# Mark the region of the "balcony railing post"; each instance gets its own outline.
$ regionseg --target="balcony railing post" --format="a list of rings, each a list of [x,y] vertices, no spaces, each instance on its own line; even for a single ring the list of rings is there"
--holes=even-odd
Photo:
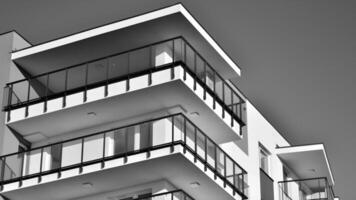
[[[4,177],[5,175],[5,169],[6,161],[6,157],[3,157],[2,159],[0,175],[0,191],[4,190],[3,189],[3,183],[5,179]]]
[[[22,153],[21,160],[20,169],[20,173],[19,178],[20,176],[19,187],[23,186],[22,185],[22,183],[23,175],[24,167],[25,153]]]
[[[174,131],[175,125],[174,121],[174,117],[175,116],[171,117],[172,123],[171,122],[172,126],[171,133],[172,134],[171,137],[172,139],[171,144],[172,142],[171,147],[171,154],[174,150]]]
[[[128,58],[127,62],[128,72],[126,84],[126,91],[129,91],[130,89],[130,52],[128,52],[127,55]]]
[[[87,100],[87,92],[88,78],[89,68],[89,64],[86,64],[85,67],[85,84],[83,98],[83,102],[86,102]]]
[[[241,185],[241,190],[245,195],[245,172],[242,172]]]
[[[28,104],[30,100],[30,79],[28,79],[28,83],[27,94],[27,98],[26,102],[27,102],[25,109],[25,117],[28,117],[29,113],[29,109],[28,111],[29,107]]]
[[[59,154],[60,152],[59,159],[60,157],[59,162],[58,177],[59,179],[61,176],[62,163],[63,157],[63,143],[60,143],[60,149]]]
[[[233,164],[233,186],[236,187],[236,175],[235,168],[235,164]],[[233,189],[233,195],[235,195],[235,189]]]
[[[175,74],[174,69],[175,69],[174,65],[175,61],[175,43],[173,39],[172,42],[172,62],[171,75],[171,79],[172,81],[175,77]]]
[[[224,154],[224,189],[226,186],[227,178],[226,173],[227,175],[226,171],[227,167],[226,169],[226,154]]]
[[[101,168],[104,168],[105,166],[105,157],[106,143],[106,131],[103,135],[103,146],[102,157]]]
[[[207,138],[208,137],[204,136],[204,147],[205,155],[204,160],[205,162],[204,167],[204,171],[207,171],[207,165],[208,161],[207,152]]]
[[[203,76],[204,80],[203,78],[204,83],[204,87],[202,88],[204,88],[203,99],[206,100],[206,94],[207,90],[206,92],[208,86],[207,85],[207,73],[206,66],[206,62],[204,62],[204,73],[203,71],[204,77]]]
[[[198,162],[197,161],[197,128],[198,127],[194,126],[194,163]]]
[[[148,141],[149,141],[147,153],[147,158],[150,158],[151,154],[151,150],[150,149],[152,148],[153,138],[152,131],[153,127],[153,123],[152,122],[148,122],[148,128],[149,126],[148,131]]]
[[[233,110],[234,105],[233,100],[233,91],[230,92],[231,98],[231,107],[232,113],[234,113]],[[231,127],[235,126],[234,125],[234,118],[232,114],[231,116]]]
[[[226,105],[225,98],[225,84],[226,83],[222,82],[222,100],[225,105]],[[222,109],[222,118],[225,118],[225,110],[223,106]]]
[[[186,151],[186,149],[187,143],[186,145],[187,139],[187,126],[186,128],[187,125],[186,120],[187,122],[186,117],[184,117],[184,130],[183,128],[184,132],[184,148],[183,152],[185,155]]]
[[[47,106],[48,98],[49,84],[49,73],[47,73],[46,78],[46,82],[45,97],[44,108],[44,112],[47,112]]]
[[[12,100],[13,87],[12,83],[11,86],[9,88],[9,92],[8,105],[6,106],[11,107],[12,103],[11,104]],[[9,111],[7,113],[7,121],[8,123],[11,119],[11,109],[9,109]]]
[[[216,107],[216,95],[217,97],[216,90],[216,73],[217,72],[213,71],[213,93],[214,91],[213,100],[213,108],[215,111]]]
[[[150,71],[148,75],[148,86],[152,85],[152,70],[154,67],[153,61],[151,60],[153,60],[152,57],[153,57],[152,50],[152,45],[151,45],[147,48],[149,48],[149,65]]]
[[[82,173],[83,172],[83,168],[84,154],[84,138],[82,138],[81,141],[81,158],[79,170],[79,173]]]
[[[106,97],[108,96],[108,92],[109,78],[109,69],[110,65],[109,58],[106,58],[107,63],[106,66],[106,81],[105,88],[105,92],[104,96]]]
[[[215,167],[214,180],[218,179],[217,178],[217,175],[215,174],[219,173],[218,170],[218,154],[217,156],[218,152],[217,150],[218,150],[216,145],[214,145],[214,149],[215,153],[214,158],[215,156],[214,160],[215,158],[215,164],[214,169]]]
[[[66,107],[66,99],[67,95],[68,81],[68,69],[66,69],[65,72],[65,87],[63,99],[63,108]]]
[[[42,180],[42,171],[43,165],[42,167],[43,163],[43,152],[44,148],[41,148],[40,164],[40,170],[38,179],[38,183],[40,183]]]
[[[197,56],[195,52],[194,55],[194,77],[193,75],[194,81],[194,86],[193,87],[195,92],[197,84],[197,79],[196,81],[197,77]]]

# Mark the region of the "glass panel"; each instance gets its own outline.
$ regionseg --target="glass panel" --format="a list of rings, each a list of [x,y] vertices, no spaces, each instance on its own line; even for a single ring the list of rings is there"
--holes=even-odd
[[[172,193],[173,195],[173,200],[184,200],[184,194],[181,192],[176,192]]]
[[[22,163],[24,154],[22,153],[20,154],[13,155],[11,156],[7,156],[6,159],[5,163],[1,162],[0,164],[1,168],[3,163],[4,165],[3,179],[4,181],[8,180],[12,180],[10,179],[21,177],[21,175]]]
[[[196,129],[194,125],[188,121],[186,123],[186,135],[187,133],[186,140],[186,144],[190,149],[194,150],[195,148],[195,129]]]
[[[35,174],[40,172],[41,166],[41,149],[36,149],[38,150],[34,150],[27,152],[26,151],[24,162],[23,174],[26,175]]]
[[[140,142],[139,143],[139,147],[140,149],[144,149],[150,147],[152,144],[151,137],[150,135],[152,131],[152,123],[148,122],[140,125],[140,133],[139,138]]]
[[[219,99],[222,100],[223,100],[223,88],[224,86],[223,81],[216,73],[215,76],[215,92]]]
[[[171,142],[172,142],[172,127],[171,118],[167,119],[166,117],[165,119],[157,120],[152,122],[152,145],[154,146],[164,144]]]
[[[137,50],[129,53],[130,61],[130,73],[134,73],[142,71],[150,68],[150,62],[149,64],[150,56],[149,48],[145,48],[143,49]]]
[[[128,61],[128,54],[122,54],[120,55],[114,56],[108,59],[109,65],[110,65],[109,70],[109,79],[111,79],[119,77],[127,76],[129,72]]]
[[[234,166],[235,168],[235,187],[240,188],[238,189],[242,189],[242,186],[244,183],[243,177],[244,179],[243,173],[241,169],[238,165],[235,164]]]
[[[206,80],[206,84],[208,87],[209,88],[213,91],[214,91],[214,73],[215,73],[212,69],[212,68],[207,66],[206,69],[206,74],[205,76]]]
[[[88,81],[87,79],[88,85],[104,81],[106,80],[107,72],[108,59],[103,59],[89,64],[88,65]]]
[[[231,183],[232,184],[234,184],[234,170],[233,172],[234,168],[233,161],[228,157],[226,157],[226,175],[227,181]]]
[[[99,159],[101,159],[103,156],[103,149],[104,139],[103,141],[104,134],[98,134],[100,135],[96,135],[88,137],[87,136],[84,140],[83,157],[83,162]]]
[[[60,168],[61,164],[61,158],[62,144],[57,144],[47,147],[45,147],[43,151],[43,158],[42,171],[46,171],[53,170]]]
[[[3,99],[2,104],[3,102],[2,106],[5,107],[9,105],[9,103],[12,104],[10,103],[12,102],[9,102],[10,93],[10,87],[8,86],[6,86],[3,91]],[[1,165],[1,160],[0,163]]]
[[[62,155],[61,166],[63,167],[81,163],[81,158],[82,144],[82,140],[80,139],[72,141],[64,143],[63,144]]]
[[[153,47],[153,51],[155,56],[154,62],[154,66],[158,67],[166,64],[172,63],[173,51],[172,52],[173,46],[173,42],[171,41],[166,42],[161,44],[158,44]]]
[[[184,47],[183,40],[179,38],[180,39],[175,39],[174,42],[174,61],[182,61],[183,59],[183,54],[184,50],[183,49]]]
[[[224,176],[224,153],[220,150],[222,149],[217,148],[217,170],[220,175]]]
[[[28,85],[29,87],[28,81],[24,81],[16,83],[15,83],[12,88],[11,104],[15,104],[25,102],[28,100]]]
[[[184,118],[180,115],[176,116],[174,116],[174,141],[183,141],[184,137]]]
[[[186,61],[185,63],[189,69],[193,72],[195,71],[195,53],[190,46],[186,44],[185,47],[185,55]]]
[[[214,146],[213,140],[212,142],[209,138],[207,141],[207,162],[211,167],[215,167],[215,144]]]
[[[231,110],[232,100],[232,92],[230,88],[227,84],[224,84],[224,93],[225,95],[224,102]]]
[[[199,156],[203,159],[205,159],[205,137],[201,131],[197,130],[197,152],[198,156]]]
[[[47,92],[47,76],[42,76],[37,78],[29,80],[29,82],[31,87],[30,88],[29,101],[37,99],[40,97],[45,97]]]
[[[68,69],[68,76],[67,89],[69,90],[79,88],[85,86],[86,77],[86,65],[82,65],[72,68]]]
[[[197,54],[196,59],[196,70],[195,68],[196,75],[201,81],[205,83],[205,76],[204,63],[203,59],[199,56]]]
[[[66,91],[65,90],[66,73],[65,71],[61,71],[59,72],[58,72],[50,74],[49,75],[48,85],[49,95],[58,93]]]
[[[121,154],[126,152],[126,133],[127,129],[126,128],[122,128],[114,131],[114,138],[113,136],[114,144],[114,155],[116,155]]]

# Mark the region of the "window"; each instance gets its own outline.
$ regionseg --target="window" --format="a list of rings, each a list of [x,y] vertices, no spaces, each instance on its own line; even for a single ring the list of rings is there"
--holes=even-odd
[[[260,168],[265,172],[268,174],[269,170],[269,157],[270,153],[262,146],[260,145],[259,149],[260,159]]]

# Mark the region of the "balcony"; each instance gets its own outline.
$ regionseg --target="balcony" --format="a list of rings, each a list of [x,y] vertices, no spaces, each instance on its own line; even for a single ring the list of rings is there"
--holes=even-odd
[[[230,195],[239,199],[247,199],[246,193],[247,185],[245,181],[247,173],[210,138],[185,116],[180,113],[168,116],[150,120],[73,139],[32,149],[28,151],[6,155],[1,157],[0,183],[3,194],[18,198],[16,191],[20,188],[34,186],[40,184],[64,181],[85,174],[92,174],[87,176],[93,176],[98,173],[110,169],[118,170],[95,178],[104,182],[118,174],[122,173],[126,176],[125,170],[133,170],[130,180],[152,175],[161,176],[167,173],[173,184],[185,190],[190,188],[181,184],[183,176],[188,180],[200,173],[205,173],[199,179],[208,179],[213,183],[205,182],[206,186],[214,183],[219,185],[226,191],[231,191]],[[143,168],[134,168],[132,163],[146,163]],[[184,159],[180,157],[167,158],[168,155],[184,155]],[[196,166],[194,170],[189,168],[188,160]],[[217,191],[210,191],[217,194],[206,194],[211,196],[218,195]],[[201,169],[199,173],[194,171],[197,167]],[[159,162],[163,163],[155,163],[153,167],[151,162]],[[130,168],[123,168],[129,164]],[[158,179],[163,177],[153,177]],[[77,183],[79,181],[71,181]]]
[[[328,184],[327,178],[310,178],[312,179],[307,179],[293,180],[283,181],[279,182],[279,186],[280,190],[279,194],[280,196],[280,200],[334,200],[335,196],[334,195],[333,190],[329,183]]]
[[[193,110],[198,109],[202,100],[221,119],[229,126],[234,127],[236,133],[241,136],[241,129],[246,123],[245,100],[238,94],[238,90],[223,79],[183,37],[178,37],[112,55],[73,66],[49,72],[26,79],[10,83],[5,87],[4,104],[3,109],[7,112],[7,124],[24,136],[39,131],[47,134],[52,130],[31,130],[33,126],[50,119],[45,117],[27,126],[28,119],[82,105],[91,106],[93,102],[99,102],[103,99],[108,99],[107,104],[113,104],[118,110],[134,104],[148,105],[135,113],[146,113],[161,109],[163,104],[165,107],[174,106],[179,104],[189,107]],[[112,100],[126,94],[140,91],[145,88],[151,88],[150,92],[130,98],[125,106],[123,99]],[[183,86],[179,84],[170,88],[162,86],[166,83],[170,83],[179,80],[189,87],[189,91],[177,88]],[[68,131],[86,128],[78,127],[69,128],[70,123],[66,123],[60,127],[68,127]],[[190,96],[191,90],[200,97],[199,101]],[[203,120],[207,121],[220,121],[211,117]],[[155,95],[163,96],[157,100],[152,100]],[[93,106],[82,110],[94,109],[97,107]],[[55,121],[63,124],[65,119]],[[104,111],[108,114],[113,108]],[[129,117],[127,113],[120,117]],[[202,106],[200,112],[205,112]],[[153,86],[160,86],[164,88],[158,88]],[[113,119],[111,115],[106,118]],[[147,108],[153,108],[148,112]],[[71,116],[64,116],[68,119]],[[22,122],[25,118],[27,122]]]

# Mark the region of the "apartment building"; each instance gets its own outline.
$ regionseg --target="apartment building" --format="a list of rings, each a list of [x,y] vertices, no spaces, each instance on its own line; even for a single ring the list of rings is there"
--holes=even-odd
[[[240,68],[223,48],[216,42],[183,5],[176,4],[98,27],[39,44],[33,45],[15,31],[0,35],[0,62],[3,72],[0,79],[3,90],[0,140],[2,144],[0,160],[0,199],[11,200],[125,200],[133,199],[178,200],[241,200],[245,199],[260,200],[332,200],[336,198],[333,192],[334,180],[323,144],[292,145],[268,122],[229,79],[240,76]]]

